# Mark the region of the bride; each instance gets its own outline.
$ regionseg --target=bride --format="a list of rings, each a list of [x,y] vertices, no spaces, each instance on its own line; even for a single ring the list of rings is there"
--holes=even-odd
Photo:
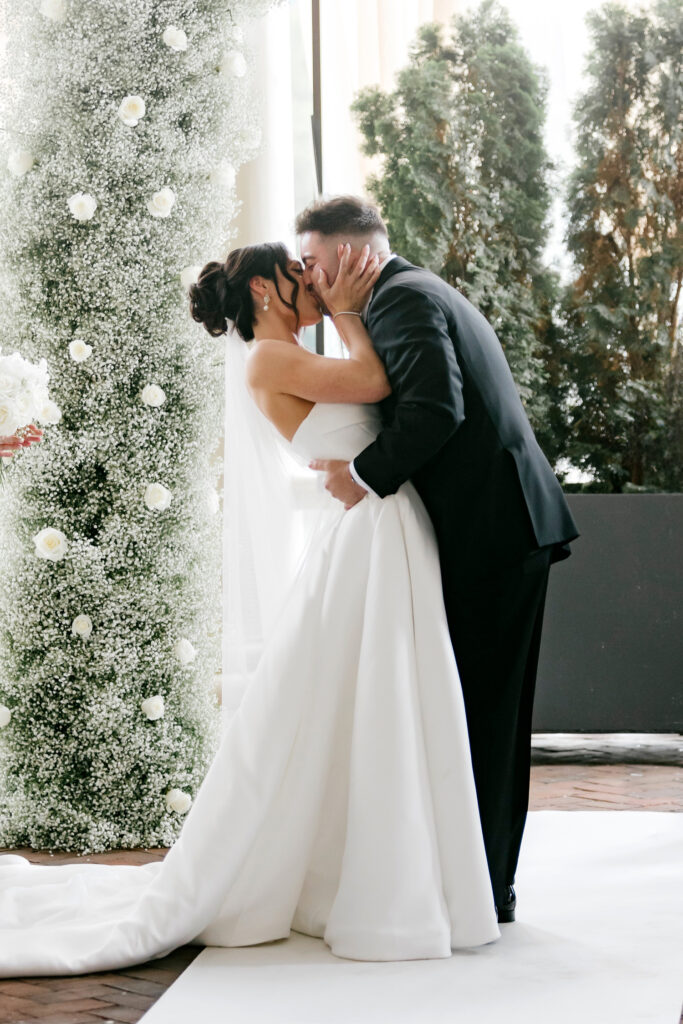
[[[309,549],[278,613],[240,705],[226,724],[219,748],[177,838],[164,860],[139,867],[91,864],[35,865],[14,854],[0,857],[0,976],[79,974],[121,968],[163,956],[182,944],[240,946],[286,938],[292,930],[323,938],[335,956],[375,961],[449,957],[454,949],[493,942],[499,931],[478,813],[462,695],[443,604],[438,553],[431,521],[410,482],[383,500],[371,493],[348,511],[341,510]],[[391,391],[360,315],[380,271],[365,249],[354,263],[346,249],[333,287],[322,276],[317,287],[348,351],[347,360],[311,354],[300,343],[300,330],[322,318],[316,298],[303,284],[303,266],[278,243],[236,249],[224,263],[207,263],[190,293],[192,315],[215,337],[232,331],[227,346],[251,342],[244,382],[256,406],[301,459],[352,459],[378,434],[381,425],[374,405]]]

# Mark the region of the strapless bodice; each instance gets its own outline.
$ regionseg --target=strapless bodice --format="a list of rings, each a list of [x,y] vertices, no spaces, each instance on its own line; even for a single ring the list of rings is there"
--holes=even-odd
[[[319,403],[314,405],[295,433],[290,443],[295,452],[307,460],[316,459],[341,459],[350,461],[375,439],[381,427],[380,417],[376,405],[343,403]]]

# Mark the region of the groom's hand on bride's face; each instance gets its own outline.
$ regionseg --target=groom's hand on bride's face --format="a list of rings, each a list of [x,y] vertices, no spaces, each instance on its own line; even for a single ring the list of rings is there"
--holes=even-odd
[[[358,485],[351,475],[349,468],[349,462],[342,460],[314,460],[309,464],[309,468],[325,473],[325,487],[332,496],[343,503],[346,510],[351,508],[366,496],[366,490]]]

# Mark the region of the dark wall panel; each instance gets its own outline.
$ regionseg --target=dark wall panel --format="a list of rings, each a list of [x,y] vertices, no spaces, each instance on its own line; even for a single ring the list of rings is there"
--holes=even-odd
[[[683,495],[670,495],[570,495],[568,499],[582,536],[572,546],[572,557],[551,567],[534,714],[535,731],[592,731],[683,732]]]

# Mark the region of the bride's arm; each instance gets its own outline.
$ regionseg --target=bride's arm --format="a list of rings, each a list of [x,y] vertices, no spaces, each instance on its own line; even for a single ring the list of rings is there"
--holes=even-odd
[[[324,279],[318,283],[339,334],[349,353],[349,358],[332,358],[312,353],[302,347],[280,340],[264,340],[257,343],[248,360],[247,381],[251,388],[292,395],[315,402],[332,402],[375,403],[386,397],[391,391],[383,364],[375,352],[368,333],[358,313],[363,307],[379,275],[377,260],[369,260],[363,252],[352,269],[348,270],[349,256],[348,250],[341,258],[338,278],[332,288],[327,287]]]

